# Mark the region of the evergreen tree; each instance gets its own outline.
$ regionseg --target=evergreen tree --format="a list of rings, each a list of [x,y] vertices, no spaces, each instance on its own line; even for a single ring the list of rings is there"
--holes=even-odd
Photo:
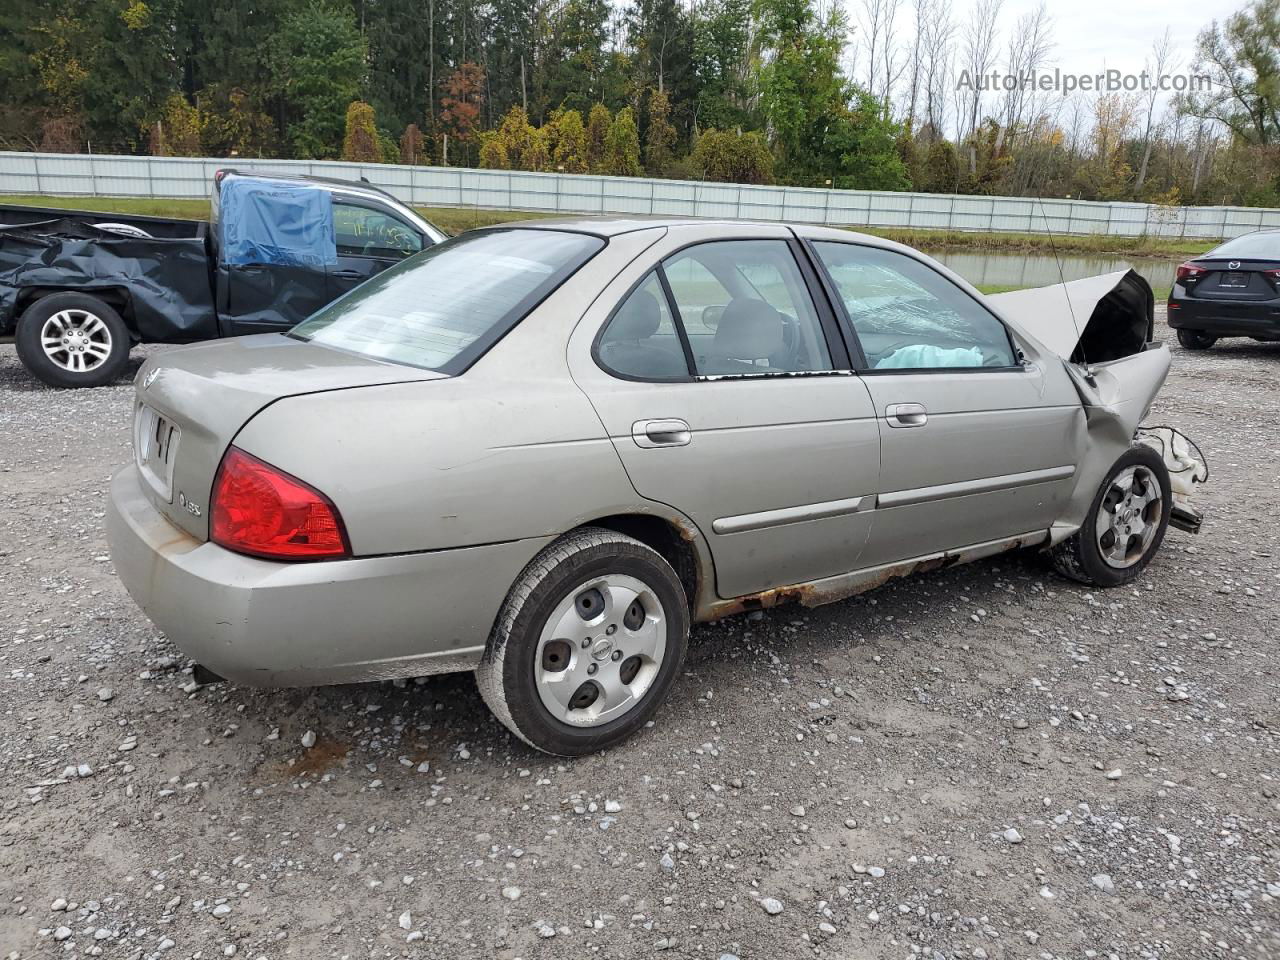
[[[673,159],[677,135],[675,127],[670,123],[670,102],[665,92],[653,90],[649,93],[647,125],[645,137],[645,163],[647,171],[653,176],[661,176]]]
[[[331,158],[337,154],[342,141],[344,118],[348,104],[358,98],[363,82],[367,47],[349,8],[334,7],[320,0],[313,0],[310,4],[289,16],[283,24],[278,41],[279,66],[284,83],[289,119],[287,134],[297,157]]]
[[[639,138],[633,112],[630,107],[625,107],[616,114],[609,128],[604,145],[603,173],[613,176],[638,176],[641,171]]]
[[[374,109],[367,103],[360,101],[353,101],[347,108],[345,120],[345,129],[341,157],[344,161],[362,163],[371,163],[382,162],[383,152],[378,136]]]
[[[605,151],[605,144],[612,122],[612,117],[607,107],[599,102],[591,107],[589,112],[586,131],[587,145],[587,162],[590,170],[597,171],[601,169],[604,163]]]

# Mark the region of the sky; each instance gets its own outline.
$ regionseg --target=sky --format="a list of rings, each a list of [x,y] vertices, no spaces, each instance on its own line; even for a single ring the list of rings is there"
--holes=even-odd
[[[1110,67],[1129,72],[1139,72],[1154,43],[1169,27],[1174,47],[1184,70],[1190,65],[1197,34],[1213,20],[1222,20],[1248,4],[1246,0],[1087,0],[1048,3],[1055,41],[1054,58],[1061,69],[1079,73],[1092,73]],[[1001,16],[1001,38],[1005,41],[1019,17],[1036,9],[1038,0],[1004,0]],[[959,15],[968,5],[957,3],[953,9]]]

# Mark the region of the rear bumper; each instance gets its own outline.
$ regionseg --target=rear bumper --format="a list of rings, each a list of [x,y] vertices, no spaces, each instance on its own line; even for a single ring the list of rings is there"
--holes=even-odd
[[[107,515],[107,534],[116,571],[134,600],[183,652],[222,677],[252,686],[305,686],[378,680],[471,669],[477,664],[505,595],[524,566],[549,540],[541,539],[411,554],[314,563],[277,563],[243,556],[194,538],[174,526],[148,502],[136,467],[129,465],[112,479]]]
[[[1179,297],[1170,297],[1167,314],[1168,322],[1171,328],[1202,331],[1219,336],[1259,337],[1265,339],[1280,339],[1280,301],[1228,302]]]

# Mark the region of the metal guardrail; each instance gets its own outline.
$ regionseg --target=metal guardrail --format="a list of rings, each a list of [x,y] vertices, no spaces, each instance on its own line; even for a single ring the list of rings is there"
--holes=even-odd
[[[691,181],[322,161],[178,158],[0,152],[0,194],[188,198],[207,197],[215,170],[228,166],[282,174],[310,174],[349,179],[363,178],[413,205],[467,208],[490,208],[566,214],[627,214],[794,221],[834,225],[1005,232],[1222,239],[1265,227],[1280,227],[1280,210],[1229,206],[1167,206],[1139,203],[843,190],[708,183]]]

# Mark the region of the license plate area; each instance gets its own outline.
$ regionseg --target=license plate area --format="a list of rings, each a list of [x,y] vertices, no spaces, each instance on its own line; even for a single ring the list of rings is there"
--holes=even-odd
[[[1241,272],[1227,272],[1220,275],[1218,285],[1219,287],[1231,289],[1239,289],[1246,288],[1249,284],[1248,274]]]
[[[141,474],[154,491],[167,502],[172,502],[172,483],[177,450],[181,436],[181,429],[150,407],[139,405],[135,414],[134,437],[135,458]]]

